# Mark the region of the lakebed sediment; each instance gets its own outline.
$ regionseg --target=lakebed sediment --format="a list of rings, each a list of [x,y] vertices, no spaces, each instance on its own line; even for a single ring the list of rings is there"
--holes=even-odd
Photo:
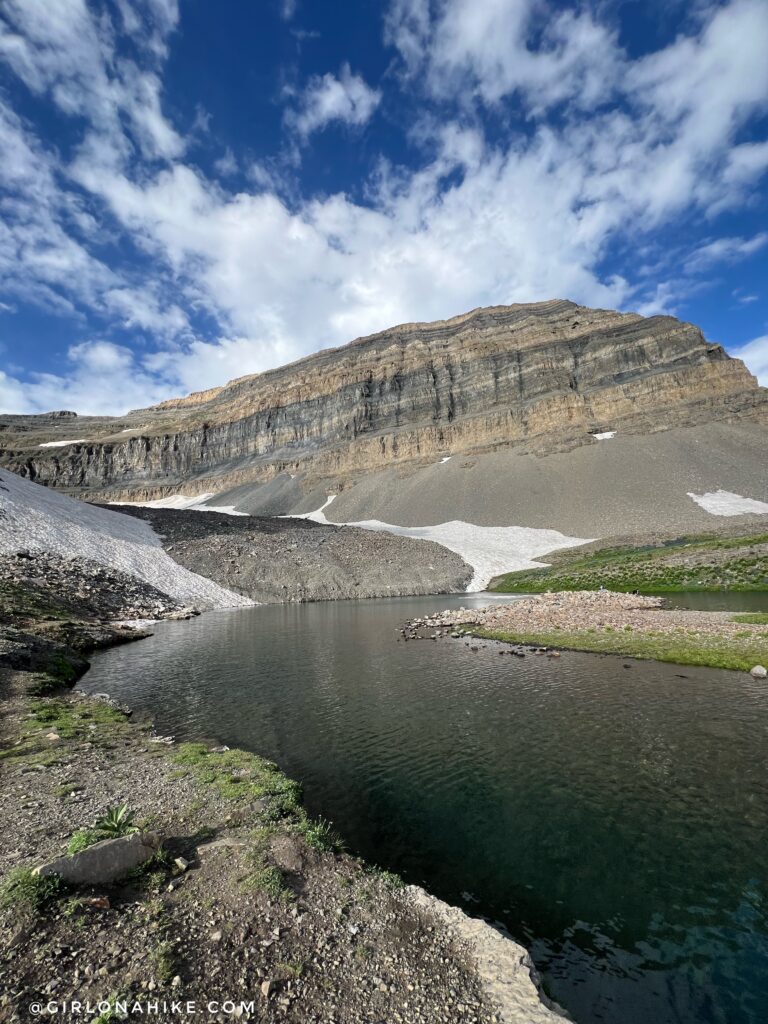
[[[243,1019],[302,1022],[335,1020],[343,1024],[377,1018],[407,1022],[552,1022],[560,1016],[541,1001],[525,950],[480,922],[473,923],[418,890],[343,853],[326,823],[309,821],[298,800],[298,787],[255,754],[202,744],[176,744],[154,734],[150,723],[132,724],[122,709],[60,687],[82,673],[90,649],[128,639],[128,631],[88,618],[88,608],[103,610],[93,588],[81,588],[79,617],[50,594],[32,593],[20,607],[18,583],[4,583],[3,633],[19,648],[42,636],[55,664],[0,665],[3,700],[0,808],[0,868],[3,872],[0,1020],[27,1021],[34,1015],[33,1005],[122,1000],[129,1005],[184,998],[202,1007],[233,1001]],[[89,828],[108,808],[128,803],[140,828],[161,831],[165,853],[113,888],[39,888],[28,869],[59,854],[76,831]],[[208,1019],[226,1019],[227,1013],[210,1012]]]

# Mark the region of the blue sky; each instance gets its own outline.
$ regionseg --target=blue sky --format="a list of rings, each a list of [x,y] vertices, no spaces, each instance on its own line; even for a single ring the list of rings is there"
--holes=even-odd
[[[768,11],[765,0],[599,0],[583,4],[520,0],[130,0],[3,0],[0,23],[0,411],[120,412],[251,373],[401,322],[446,318],[477,306],[565,297],[589,305],[672,315],[694,321],[768,383]]]

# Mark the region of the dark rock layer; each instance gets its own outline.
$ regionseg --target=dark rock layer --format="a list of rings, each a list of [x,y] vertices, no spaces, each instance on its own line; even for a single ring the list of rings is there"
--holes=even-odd
[[[541,453],[589,441],[589,433],[613,429],[640,433],[716,420],[768,419],[768,391],[760,388],[741,362],[728,356],[721,346],[708,343],[696,326],[665,316],[650,317],[583,308],[565,300],[481,309],[447,321],[400,326],[283,367],[119,418],[3,417],[0,426],[0,463],[39,482],[80,492],[141,500],[183,489],[190,494],[273,477],[281,472],[304,473],[311,479],[336,479],[401,462],[430,459],[440,454],[480,452],[508,446]],[[45,441],[89,438],[63,447],[40,447]]]

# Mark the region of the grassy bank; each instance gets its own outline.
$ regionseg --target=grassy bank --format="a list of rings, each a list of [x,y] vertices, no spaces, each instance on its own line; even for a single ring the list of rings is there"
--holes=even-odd
[[[553,556],[553,565],[547,568],[510,573],[496,578],[489,587],[491,591],[501,593],[540,593],[548,591],[594,590],[602,587],[616,592],[667,593],[686,591],[714,592],[730,590],[745,591],[768,591],[768,533],[737,538],[685,537],[658,546],[605,548],[591,552],[560,552]]]
[[[768,663],[768,631],[761,635],[746,632],[741,636],[732,637],[704,635],[694,630],[652,631],[621,630],[607,627],[579,630],[551,629],[532,632],[478,629],[472,629],[472,635],[488,639],[533,646],[565,649],[676,663],[682,665],[691,665],[748,671],[755,665]]]

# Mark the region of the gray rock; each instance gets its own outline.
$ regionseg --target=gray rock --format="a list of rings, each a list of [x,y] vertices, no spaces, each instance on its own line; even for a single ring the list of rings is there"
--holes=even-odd
[[[60,857],[36,869],[36,873],[42,876],[59,875],[65,882],[75,885],[100,885],[109,884],[125,876],[129,871],[151,859],[160,847],[161,839],[154,833],[135,834],[101,841],[74,855]]]
[[[768,677],[768,670],[764,666],[760,665],[755,665],[750,671],[750,675],[754,678],[762,679]]]

